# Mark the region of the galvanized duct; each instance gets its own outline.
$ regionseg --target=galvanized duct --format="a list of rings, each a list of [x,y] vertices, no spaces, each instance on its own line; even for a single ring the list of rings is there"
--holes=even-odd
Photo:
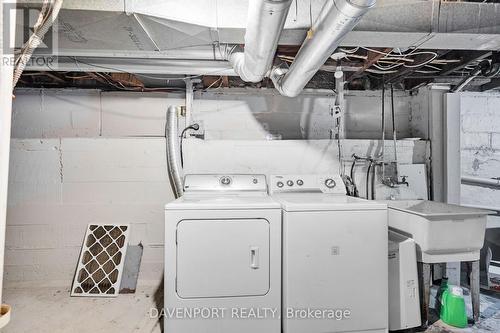
[[[294,97],[298,96],[305,86],[337,48],[344,37],[352,30],[362,17],[371,8],[375,5],[376,0],[328,0],[324,5],[318,18],[309,31],[306,38],[289,70],[284,69],[277,67],[273,69],[270,76],[275,86],[281,94],[290,97]]]
[[[279,38],[283,29],[292,0],[254,0],[249,2],[249,7],[246,32],[245,37],[245,46],[244,53],[240,52],[235,52],[229,56],[229,60],[235,71],[244,81],[251,82],[260,82],[268,72],[272,65],[278,44]]]

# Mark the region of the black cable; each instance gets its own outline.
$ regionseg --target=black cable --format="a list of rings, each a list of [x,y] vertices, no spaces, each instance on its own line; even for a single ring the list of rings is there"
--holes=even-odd
[[[351,164],[350,175],[351,179],[353,182],[354,184],[354,170],[356,163],[356,161],[358,160],[354,159],[352,165]]]
[[[186,131],[191,129],[197,131],[195,130],[199,130],[200,127],[199,124],[194,124],[187,127],[181,132],[180,141],[180,148],[179,146],[180,152],[181,166],[183,169],[183,141],[184,135]]]
[[[353,161],[352,166],[351,164],[350,175],[351,181],[354,188],[353,191],[354,191],[353,195],[356,197],[359,197],[359,193],[354,179],[354,171],[356,163],[358,159],[356,155],[353,155],[354,160]]]
[[[375,200],[375,188],[376,172],[378,164],[379,163],[374,163],[373,168],[372,176],[371,181],[371,192],[372,200]]]
[[[369,165],[367,170],[366,187],[366,199],[369,200],[369,192],[370,176],[370,172],[373,164],[373,160],[370,159],[369,161]]]

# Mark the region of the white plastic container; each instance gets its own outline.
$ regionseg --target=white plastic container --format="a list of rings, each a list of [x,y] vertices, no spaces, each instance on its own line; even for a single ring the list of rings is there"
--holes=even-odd
[[[429,201],[388,201],[389,213],[389,228],[399,233],[414,239],[417,246],[417,261],[431,263],[469,261],[479,260],[480,250],[483,246],[487,216],[495,212],[485,210]]]

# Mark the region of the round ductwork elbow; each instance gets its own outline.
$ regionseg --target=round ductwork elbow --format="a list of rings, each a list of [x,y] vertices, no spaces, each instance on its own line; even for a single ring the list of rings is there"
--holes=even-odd
[[[282,95],[288,97],[296,97],[300,94],[302,89],[294,91],[290,91],[286,89],[282,82],[285,76],[288,71],[289,70],[284,68],[278,67],[274,67],[270,72],[269,77],[272,81],[274,85],[276,90]]]
[[[234,52],[229,57],[229,61],[234,70],[240,77],[243,81],[256,83],[262,81],[265,75],[256,74],[252,73],[247,68],[245,60],[245,54],[242,52]]]

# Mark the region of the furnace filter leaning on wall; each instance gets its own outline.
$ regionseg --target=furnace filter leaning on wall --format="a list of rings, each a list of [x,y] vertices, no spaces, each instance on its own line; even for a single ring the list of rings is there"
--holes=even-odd
[[[415,242],[411,239],[389,231],[389,251],[388,255],[389,267],[389,330],[400,330],[421,326],[418,282],[416,253],[416,249]]]

